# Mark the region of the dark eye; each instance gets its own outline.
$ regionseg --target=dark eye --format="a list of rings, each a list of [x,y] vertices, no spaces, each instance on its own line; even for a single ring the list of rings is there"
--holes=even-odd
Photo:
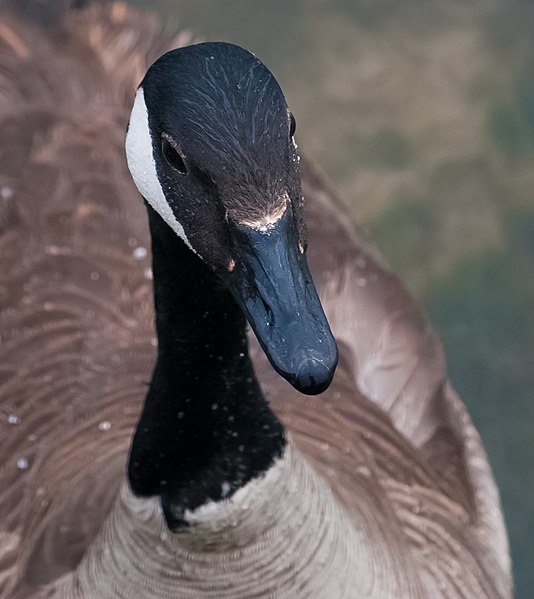
[[[183,175],[187,174],[187,168],[183,158],[177,149],[176,149],[167,136],[168,135],[162,134],[162,154],[167,163],[173,168]]]
[[[294,136],[296,129],[296,122],[294,117],[292,113],[289,113],[289,134],[291,138]]]

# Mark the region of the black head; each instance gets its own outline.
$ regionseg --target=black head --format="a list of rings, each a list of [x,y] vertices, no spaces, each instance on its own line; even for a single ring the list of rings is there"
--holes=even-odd
[[[147,201],[232,292],[246,314],[273,366],[300,390],[310,393],[320,392],[330,383],[337,361],[337,350],[308,270],[305,257],[306,239],[296,146],[294,142],[295,122],[277,82],[267,68],[249,52],[230,43],[206,43],[175,50],[164,55],[149,69],[138,91],[132,112],[126,144],[129,167],[138,188]]]

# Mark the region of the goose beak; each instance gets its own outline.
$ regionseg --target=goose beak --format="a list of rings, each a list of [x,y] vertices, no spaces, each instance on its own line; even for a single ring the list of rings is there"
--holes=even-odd
[[[338,349],[322,307],[304,254],[299,249],[295,222],[291,210],[287,209],[279,220],[264,230],[260,230],[247,226],[233,224],[231,233],[235,246],[235,267],[227,279],[230,290],[243,310],[261,345],[275,370],[302,393],[313,395],[323,392],[331,383],[338,361]]]

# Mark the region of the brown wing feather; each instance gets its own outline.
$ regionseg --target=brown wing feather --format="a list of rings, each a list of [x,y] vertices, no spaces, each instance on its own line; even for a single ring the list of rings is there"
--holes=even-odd
[[[5,14],[0,29],[0,330],[0,395],[1,399],[0,452],[4,459],[0,485],[0,586],[8,598],[22,576],[29,587],[51,579],[75,566],[111,505],[123,471],[130,435],[149,379],[154,353],[153,318],[145,211],[129,177],[123,155],[123,137],[134,92],[148,64],[171,44],[156,20],[118,5],[68,13],[63,28],[47,32]],[[185,35],[177,43],[188,41]]]
[[[390,526],[399,526],[404,535],[404,547],[412,551],[423,575],[439,581],[438,587],[451,588],[451,596],[484,596],[511,596],[511,578],[507,539],[501,513],[498,493],[479,437],[463,405],[448,383],[441,345],[425,316],[396,277],[385,270],[362,233],[347,226],[350,221],[346,210],[319,178],[305,165],[303,174],[305,195],[308,201],[307,220],[310,233],[310,261],[329,320],[344,349],[346,376],[357,387],[354,395],[336,388],[338,379],[327,393],[345,420],[345,424],[337,424],[328,412],[322,411],[321,434],[323,440],[343,430],[354,430],[362,455],[368,456],[370,469],[380,481],[380,493],[396,517],[389,520]],[[458,564],[469,564],[473,578],[458,577]],[[306,410],[303,399],[297,409]]]

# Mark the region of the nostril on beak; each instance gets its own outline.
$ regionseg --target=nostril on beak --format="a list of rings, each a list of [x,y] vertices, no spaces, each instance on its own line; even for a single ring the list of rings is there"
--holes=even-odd
[[[265,310],[265,311],[267,318],[268,326],[273,326],[274,324],[274,315],[272,309],[262,296],[260,296],[261,301]]]

